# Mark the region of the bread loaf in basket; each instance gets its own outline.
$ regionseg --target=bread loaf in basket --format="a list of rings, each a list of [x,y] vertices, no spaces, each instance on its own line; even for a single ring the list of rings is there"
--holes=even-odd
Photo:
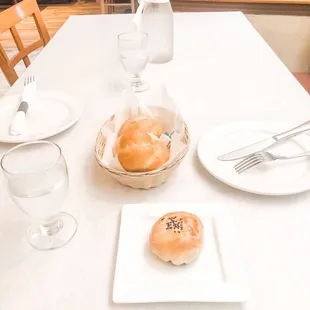
[[[114,119],[114,115],[108,120],[107,120],[101,128],[96,140],[95,152],[95,156],[98,163],[110,175],[124,185],[140,189],[147,189],[158,186],[168,180],[171,175],[179,165],[185,156],[189,148],[190,140],[188,129],[183,119],[179,120],[183,129],[183,134],[182,141],[185,145],[181,152],[170,161],[158,169],[146,172],[132,172],[124,171],[110,167],[109,167],[101,160],[105,150],[106,142],[106,138],[104,134],[106,125],[107,127]],[[165,120],[165,122],[173,121],[175,115],[170,111],[162,108],[152,107],[152,114]]]

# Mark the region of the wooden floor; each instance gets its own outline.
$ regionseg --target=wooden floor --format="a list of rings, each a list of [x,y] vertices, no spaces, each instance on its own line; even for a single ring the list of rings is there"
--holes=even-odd
[[[71,15],[99,14],[100,14],[100,6],[93,2],[82,2],[66,5],[52,5],[45,7],[41,7],[41,11],[49,33],[52,38],[58,30]],[[26,19],[17,25],[17,29],[23,41],[26,46],[37,39],[39,36],[35,26],[34,20],[31,17]],[[4,49],[8,52],[12,52],[16,51],[16,47],[14,42],[9,32],[8,31],[0,35],[0,41]]]
[[[100,6],[94,2],[87,1],[65,5],[56,5],[42,6],[41,10],[51,38],[57,31],[71,15],[100,14]],[[203,2],[172,0],[172,4],[174,12],[191,11],[214,11],[241,10],[245,13],[247,13],[249,9],[251,14],[256,8],[258,13],[268,13],[267,7],[272,9],[272,5],[253,5],[249,8],[247,8],[247,4],[220,3]],[[28,18],[17,25],[17,28],[23,41],[26,46],[38,38],[38,33],[36,29],[35,24],[32,18]],[[6,32],[0,35],[0,41],[6,52],[11,56],[17,51],[15,44],[9,32]],[[298,74],[297,72],[296,77],[306,89],[310,92],[310,74]],[[310,15],[310,6],[308,5],[306,9],[302,6],[294,5],[295,14],[303,13],[300,15]],[[276,5],[277,9],[281,11],[284,7],[289,10],[289,5],[279,6],[281,5]],[[282,15],[289,11],[285,11]]]
[[[309,15],[310,15],[310,5],[271,4],[229,3],[221,2],[225,0],[215,0],[215,2],[196,1],[186,0],[172,0],[172,4],[174,12],[217,11],[240,10],[245,13],[264,14],[272,13],[273,14]],[[41,10],[49,32],[52,37],[68,18],[70,15],[100,14],[100,6],[93,0],[80,1],[82,2],[65,5],[56,5],[42,6]],[[18,23],[17,28],[22,38],[25,45],[27,45],[32,42],[39,36],[32,18],[28,18],[19,24]],[[12,52],[16,51],[16,47],[9,32],[7,32],[0,35],[0,42],[6,51]],[[297,1],[295,0],[284,0],[287,1]],[[310,1],[310,0],[299,0],[302,1]],[[232,0],[236,2],[241,0]],[[243,0],[246,1],[254,1],[252,0]],[[281,1],[279,0],[271,0],[274,1]]]
[[[177,12],[214,11],[240,10],[245,13],[260,14],[279,14],[302,15],[310,15],[310,5],[273,4],[251,3],[225,3],[225,0],[214,0],[214,2],[183,0],[172,0],[173,10]],[[100,14],[100,5],[89,0],[65,5],[50,5],[45,7],[41,7],[43,17],[47,25],[48,30],[51,36],[53,36],[70,15],[96,14]],[[33,21],[29,18],[22,22],[17,27],[26,45],[38,36]],[[9,33],[0,34],[0,40],[6,50],[10,51],[15,49],[14,43],[12,46],[12,41]],[[296,1],[296,0],[284,0],[288,2]],[[299,1],[309,1],[310,4],[310,0],[298,0]],[[279,1],[281,0],[267,0],[269,1]],[[252,0],[242,0],[245,1],[254,1]],[[234,1],[241,1],[239,0],[231,0]],[[259,0],[262,1],[268,1],[266,0]]]
[[[284,15],[289,15],[310,16],[310,0],[239,0],[211,0],[213,1],[205,0],[171,0],[172,5],[175,12],[193,12],[216,11],[241,11],[246,14],[261,14]]]

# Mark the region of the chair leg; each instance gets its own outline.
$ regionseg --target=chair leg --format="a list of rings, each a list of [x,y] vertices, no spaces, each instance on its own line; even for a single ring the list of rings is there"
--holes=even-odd
[[[3,48],[0,43],[0,69],[1,69],[10,85],[13,85],[18,78],[18,77],[15,70],[9,66],[9,60]]]
[[[113,6],[109,5],[108,8],[108,14],[112,14],[113,12]],[[107,0],[109,4],[112,4],[113,2],[113,0]]]
[[[102,14],[108,14],[107,9],[106,0],[100,0],[101,15]]]
[[[131,9],[132,13],[135,13],[135,0],[131,0]]]
[[[9,84],[12,86],[18,78],[17,74],[16,74],[15,70],[11,69],[8,65],[5,64],[0,62],[2,71],[3,71],[4,75],[6,78]]]

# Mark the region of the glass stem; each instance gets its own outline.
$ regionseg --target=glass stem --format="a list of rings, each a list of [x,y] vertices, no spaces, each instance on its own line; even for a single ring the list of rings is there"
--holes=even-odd
[[[40,224],[40,228],[43,235],[50,236],[52,236],[58,233],[63,227],[63,223],[61,220],[57,219],[53,219],[49,221],[44,223]]]
[[[131,81],[131,85],[136,87],[140,85],[141,85],[141,78],[139,74],[132,76]]]

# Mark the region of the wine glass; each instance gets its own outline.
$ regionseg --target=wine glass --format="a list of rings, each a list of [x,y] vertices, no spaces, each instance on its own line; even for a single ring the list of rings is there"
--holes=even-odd
[[[1,160],[1,165],[7,184],[8,191],[12,199],[19,208],[27,215],[34,220],[28,231],[28,242],[35,248],[41,250],[48,250],[61,247],[70,241],[76,232],[77,228],[77,224],[73,216],[67,213],[60,213],[61,208],[67,194],[69,185],[69,180],[66,162],[58,145],[47,141],[34,141],[16,146],[4,154]]]
[[[118,36],[118,45],[120,57],[121,62],[125,70],[131,75],[130,84],[134,92],[141,92],[146,90],[150,87],[148,82],[141,80],[141,73],[145,68],[148,62],[148,56],[146,50],[148,39],[148,35],[143,32],[126,32],[128,33],[123,33]]]

